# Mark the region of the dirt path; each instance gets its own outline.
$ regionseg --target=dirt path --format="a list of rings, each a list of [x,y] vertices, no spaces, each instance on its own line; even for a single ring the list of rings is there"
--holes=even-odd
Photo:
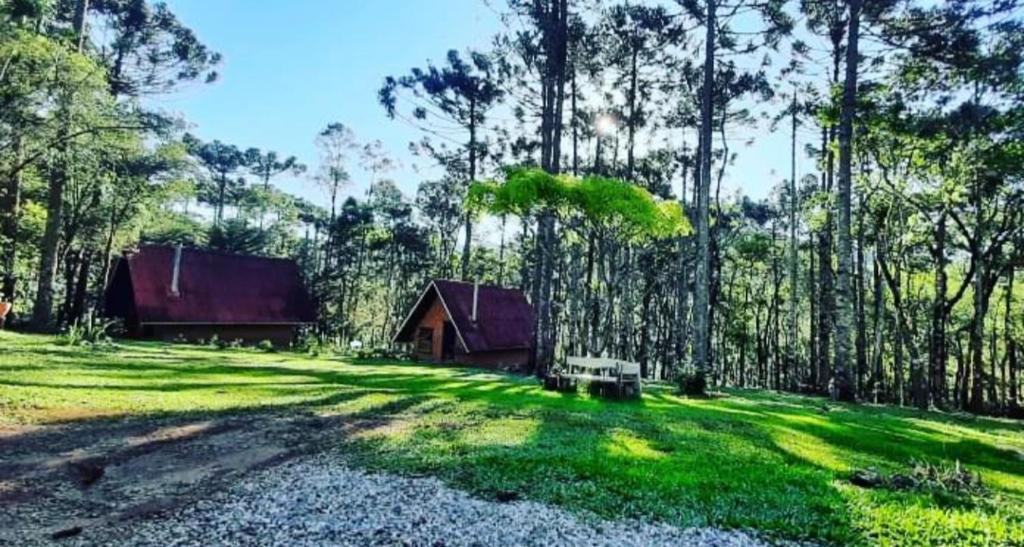
[[[300,455],[309,454],[356,431],[381,424],[377,421],[353,421],[305,413],[265,413],[233,416],[162,419],[97,420],[46,426],[7,427],[0,429],[0,507],[0,544],[46,543],[65,537],[88,537],[90,531],[114,523],[122,524],[171,510],[224,489],[251,472],[285,462]]]

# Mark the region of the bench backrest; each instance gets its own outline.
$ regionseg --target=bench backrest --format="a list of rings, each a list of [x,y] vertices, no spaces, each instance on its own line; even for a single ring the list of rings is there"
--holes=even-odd
[[[572,366],[580,366],[584,367],[589,366],[598,366],[613,367],[617,368],[620,374],[626,374],[639,375],[641,366],[637,363],[608,358],[598,357],[585,357],[569,356],[566,360],[567,365]]]
[[[571,356],[566,359],[567,364],[571,366],[614,366],[618,361],[609,358],[595,357],[581,357]]]
[[[640,375],[640,365],[636,363],[624,361],[619,361],[619,369],[621,374],[625,374]]]

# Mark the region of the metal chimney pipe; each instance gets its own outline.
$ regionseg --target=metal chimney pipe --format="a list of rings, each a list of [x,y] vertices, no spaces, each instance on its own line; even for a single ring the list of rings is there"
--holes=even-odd
[[[474,283],[471,320],[475,323],[477,321],[478,313],[479,286],[479,282],[477,279]]]
[[[182,252],[182,245],[178,244],[175,251],[172,274],[171,291],[172,296],[180,296],[179,284],[180,274],[180,267]]]

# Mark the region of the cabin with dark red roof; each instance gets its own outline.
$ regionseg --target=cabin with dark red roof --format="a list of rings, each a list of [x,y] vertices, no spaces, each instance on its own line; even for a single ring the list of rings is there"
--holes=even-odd
[[[414,355],[420,359],[433,362],[450,362],[510,370],[526,370],[530,362],[533,344],[534,310],[521,290],[445,280],[434,280],[426,287],[395,335],[394,342],[410,344]]]
[[[237,255],[199,249],[145,245],[120,259],[106,293],[105,310],[107,316],[123,318],[129,336],[166,340],[207,341],[214,336],[223,341],[241,340],[247,344],[267,340],[280,347],[292,342],[299,326],[315,322],[314,311],[297,265],[293,260]]]

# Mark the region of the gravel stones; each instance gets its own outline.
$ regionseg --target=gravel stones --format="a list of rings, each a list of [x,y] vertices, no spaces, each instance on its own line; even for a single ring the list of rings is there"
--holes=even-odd
[[[563,509],[529,501],[496,502],[479,499],[446,486],[436,479],[373,474],[353,469],[328,453],[296,460],[249,475],[225,491],[160,517],[116,524],[87,531],[80,536],[66,540],[69,544],[192,545],[401,545],[422,546],[531,545],[542,546],[575,545],[640,546],[669,545],[746,546],[766,544],[762,540],[744,532],[701,528],[679,529],[672,526],[631,521],[615,522],[579,517]]]

